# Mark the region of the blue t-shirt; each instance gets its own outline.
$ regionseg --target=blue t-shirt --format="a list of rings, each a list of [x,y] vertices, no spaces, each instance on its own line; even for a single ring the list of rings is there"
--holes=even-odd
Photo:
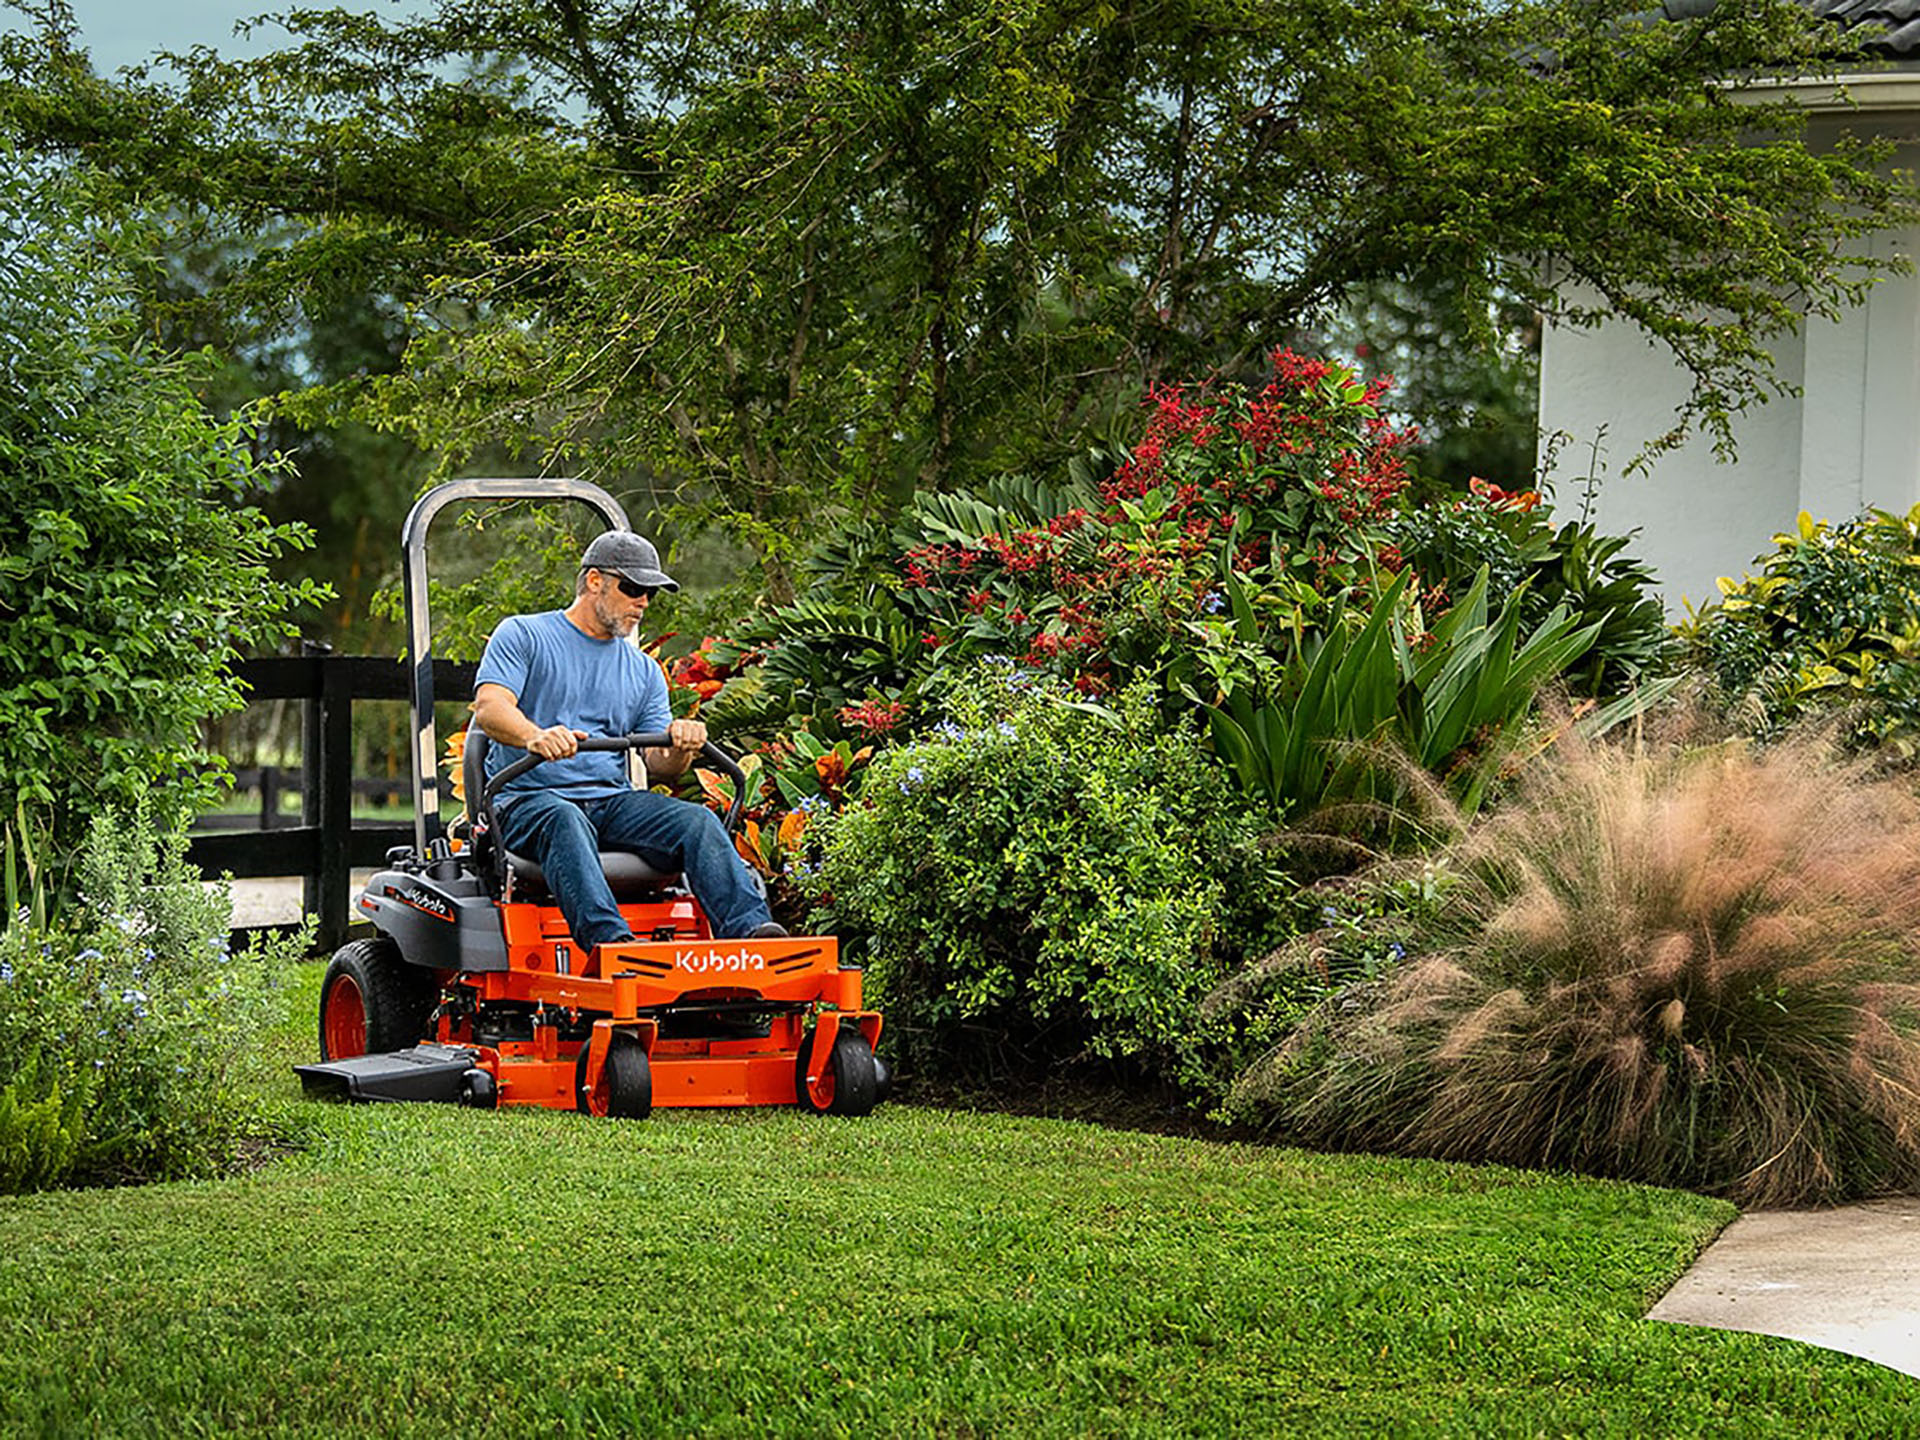
[[[538,727],[561,725],[597,737],[666,732],[672,718],[665,677],[658,664],[623,639],[597,640],[585,634],[559,610],[506,618],[490,637],[477,671],[475,685],[496,684],[512,692],[522,713]],[[630,789],[625,753],[585,750],[563,760],[549,760],[507,785],[496,801],[505,806],[514,796],[541,789],[584,801]],[[487,773],[490,777],[529,753],[523,749],[496,743],[489,749]]]

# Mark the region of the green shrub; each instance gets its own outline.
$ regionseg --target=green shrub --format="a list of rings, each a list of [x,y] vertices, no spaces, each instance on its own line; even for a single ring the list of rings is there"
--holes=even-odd
[[[1387,531],[1423,582],[1455,597],[1466,593],[1481,568],[1489,570],[1489,603],[1497,611],[1518,593],[1522,624],[1531,631],[1562,607],[1579,628],[1598,625],[1588,651],[1561,676],[1561,684],[1575,695],[1610,696],[1670,669],[1675,644],[1654,588],[1653,570],[1625,553],[1632,536],[1605,536],[1583,520],[1554,525],[1551,506],[1532,491],[1515,494],[1477,483],[1476,491],[1449,502],[1409,507],[1394,518]]]
[[[0,936],[0,1190],[166,1178],[217,1171],[266,1125],[228,1081],[261,1030],[280,1019],[283,968],[299,950],[300,937],[235,957],[228,944],[229,901],[219,887],[208,888],[184,860],[184,838],[150,829],[144,809],[96,821],[79,860],[79,899],[39,926],[23,915]]]
[[[1197,653],[1207,689],[1219,698],[1212,705],[1187,682],[1187,694],[1208,712],[1215,748],[1245,791],[1283,817],[1301,815],[1337,801],[1393,802],[1431,774],[1450,790],[1468,813],[1477,808],[1542,687],[1551,683],[1592,644],[1600,622],[1578,629],[1563,607],[1552,610],[1530,634],[1520,635],[1521,596],[1510,596],[1499,615],[1488,617],[1488,573],[1482,569],[1465,595],[1428,628],[1410,594],[1411,571],[1402,571],[1372,602],[1371,613],[1351,613],[1343,599],[1335,601],[1320,633],[1298,633],[1290,647],[1273,637],[1235,575],[1222,580],[1231,604],[1231,618],[1191,624],[1204,643]],[[1582,725],[1598,732],[1632,715],[1668,688],[1664,682],[1584,717]]]
[[[888,1032],[904,1062],[952,1078],[1025,1072],[1083,1058],[1128,1062],[1130,1069],[1205,1087],[1198,1003],[1234,958],[1264,950],[1280,881],[1254,842],[1255,828],[1204,756],[1193,728],[1169,729],[1160,722],[1150,687],[1130,688],[1110,712],[1075,701],[1063,686],[991,666],[947,696],[949,720],[924,740],[883,753],[872,762],[859,801],[817,823],[818,866],[801,871],[840,931],[865,952],[873,996],[888,1012]]]
[[[1571,733],[1527,770],[1518,793],[1466,836],[1452,862],[1460,878],[1402,966],[1317,1015],[1235,1084],[1229,1109],[1314,1142],[1475,1161],[1558,1167],[1719,1193],[1749,1206],[1824,1202],[1920,1183],[1920,799],[1800,741],[1759,754],[1741,744],[1602,746]]]
[[[217,794],[216,762],[201,746],[200,722],[243,704],[229,663],[252,646],[276,643],[289,629],[278,620],[291,606],[323,597],[311,583],[291,588],[272,581],[267,564],[286,549],[307,543],[303,527],[272,525],[244,500],[266,478],[243,423],[209,416],[197,392],[213,361],[150,353],[126,301],[124,257],[139,239],[84,219],[86,197],[16,162],[0,145],[0,817],[15,818],[23,804],[46,831],[44,860],[60,891],[68,862],[97,810],[145,798],[160,819],[177,820]]]
[[[1920,752],[1920,505],[1903,517],[1875,510],[1837,527],[1802,513],[1794,530],[1774,536],[1775,549],[1758,561],[1759,573],[1721,583],[1722,600],[1703,609],[1683,631],[1694,662],[1708,671],[1725,701],[1760,737],[1768,737],[1809,716],[1842,712],[1849,742],[1907,762]]]

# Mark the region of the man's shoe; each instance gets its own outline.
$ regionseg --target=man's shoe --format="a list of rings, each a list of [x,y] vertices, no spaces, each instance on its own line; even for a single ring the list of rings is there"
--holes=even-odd
[[[789,933],[783,926],[776,922],[768,921],[758,926],[744,938],[757,939],[787,938]]]

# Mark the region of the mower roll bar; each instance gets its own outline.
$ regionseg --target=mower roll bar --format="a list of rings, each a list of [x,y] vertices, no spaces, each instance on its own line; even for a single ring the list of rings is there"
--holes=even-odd
[[[408,634],[408,661],[412,671],[409,697],[414,735],[412,760],[416,809],[414,825],[416,852],[424,859],[442,840],[438,773],[439,756],[435,731],[431,631],[428,601],[426,540],[430,523],[441,510],[459,501],[575,500],[597,511],[608,530],[631,529],[623,507],[608,492],[588,482],[564,478],[473,478],[451,480],[429,490],[415,502],[404,523],[402,534],[403,587]]]
[[[723,820],[728,833],[736,832],[744,810],[747,787],[746,776],[737,763],[714,743],[707,742],[700,753],[702,760],[710,763],[734,781],[734,799]],[[628,751],[670,747],[671,739],[666,732],[607,737],[587,737],[579,740],[578,747],[581,751]],[[493,799],[505,785],[546,761],[544,757],[528,754],[510,764],[488,780],[484,789],[483,799],[490,810]]]

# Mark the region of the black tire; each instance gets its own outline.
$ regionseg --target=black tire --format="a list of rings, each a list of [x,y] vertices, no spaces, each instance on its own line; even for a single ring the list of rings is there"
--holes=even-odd
[[[640,1042],[629,1035],[616,1033],[611,1037],[600,1087],[589,1093],[585,1081],[589,1045],[582,1044],[576,1066],[576,1107],[581,1113],[619,1119],[646,1119],[652,1110],[652,1085],[649,1059]]]
[[[811,1028],[803,1039],[796,1062],[796,1087],[799,1106],[813,1113],[861,1117],[871,1112],[878,1098],[879,1080],[876,1060],[866,1039],[856,1029],[840,1028],[820,1080],[819,1094],[807,1082],[807,1074],[818,1031]]]
[[[460,1093],[460,1104],[470,1108],[492,1109],[498,1106],[498,1094],[497,1083],[492,1074],[483,1069],[477,1067],[467,1071],[462,1077]]]
[[[425,1039],[427,1023],[440,995],[439,981],[433,971],[406,963],[392,940],[381,936],[347,943],[332,957],[323,981],[319,1015],[320,1051],[323,1061],[408,1049]]]

